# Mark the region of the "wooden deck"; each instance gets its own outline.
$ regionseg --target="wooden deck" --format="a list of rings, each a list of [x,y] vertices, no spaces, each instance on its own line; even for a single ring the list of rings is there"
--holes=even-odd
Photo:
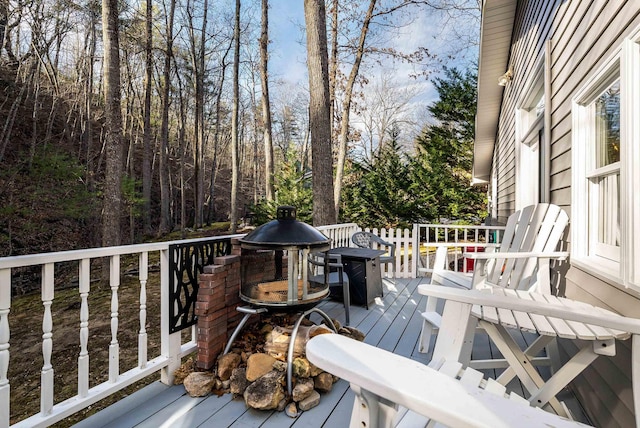
[[[192,398],[187,395],[182,385],[170,387],[156,382],[79,423],[73,426],[90,428],[103,427],[123,428],[136,427],[244,427],[297,427],[348,427],[353,400],[353,395],[347,382],[341,380],[335,384],[331,392],[322,395],[320,405],[299,415],[295,420],[280,412],[257,411],[246,407],[242,399],[233,399],[230,393],[220,397]],[[423,278],[413,279],[384,279],[384,297],[378,300],[375,305],[367,310],[361,307],[352,306],[350,311],[351,325],[366,333],[366,342],[404,356],[426,363],[430,361],[431,355],[418,353],[417,345],[421,327],[421,321],[418,309],[424,307],[425,301],[417,292],[417,287]],[[474,358],[487,358],[495,352],[485,335],[485,341],[478,336],[474,343]],[[332,317],[344,322],[344,310],[341,303],[325,301],[318,307]],[[577,404],[569,394],[564,398],[577,420],[587,421]],[[522,395],[522,389],[518,382],[513,382],[508,386]],[[531,339],[523,336],[520,340],[527,341]],[[486,375],[495,376],[492,370]]]

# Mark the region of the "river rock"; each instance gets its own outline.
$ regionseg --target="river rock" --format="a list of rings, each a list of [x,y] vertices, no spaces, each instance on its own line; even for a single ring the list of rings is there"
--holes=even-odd
[[[220,357],[218,361],[218,376],[222,381],[229,380],[231,376],[234,369],[240,364],[241,360],[240,354],[233,353],[229,353]]]
[[[215,383],[216,378],[212,373],[208,372],[193,372],[188,375],[184,380],[183,384],[188,394],[192,397],[201,397],[210,394],[211,390]]]
[[[306,398],[298,403],[298,406],[300,410],[305,411],[310,409],[318,405],[320,401],[320,395],[317,391],[313,390],[311,394]]]
[[[256,380],[267,373],[273,370],[273,367],[276,360],[275,358],[267,354],[261,353],[255,353],[250,355],[247,361],[246,377],[249,382],[252,382]]]
[[[263,410],[267,410],[276,409],[281,401],[285,398],[283,383],[284,377],[283,373],[276,371],[271,371],[258,379],[247,387],[244,393],[244,397],[246,405],[252,408]]]
[[[314,379],[314,388],[319,391],[323,392],[327,392],[331,391],[334,381],[334,377],[330,373],[324,372],[317,375]]]
[[[293,360],[292,365],[292,375],[301,378],[311,377],[311,364],[306,358],[298,357]]]
[[[237,367],[239,368],[234,369],[231,376],[230,380],[230,384],[229,388],[231,393],[238,395],[242,395],[250,383],[247,379],[246,374],[246,368]]]
[[[292,418],[293,418],[297,417],[298,413],[296,403],[293,402],[288,405],[287,404],[285,411],[286,415]]]
[[[314,383],[313,379],[309,378],[298,378],[298,380],[292,391],[292,399],[296,402],[302,401],[309,396],[312,392],[314,388]]]
[[[339,331],[340,334],[354,339],[360,341],[364,341],[365,335],[364,333],[357,329],[349,326],[343,326]]]

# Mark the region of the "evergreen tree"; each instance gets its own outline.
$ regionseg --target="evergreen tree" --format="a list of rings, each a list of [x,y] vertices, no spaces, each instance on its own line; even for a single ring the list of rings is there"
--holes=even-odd
[[[256,224],[262,224],[276,218],[276,211],[278,206],[283,205],[290,205],[296,207],[297,211],[297,219],[312,224],[313,200],[313,195],[311,179],[311,172],[298,160],[299,156],[295,149],[291,149],[285,154],[285,158],[279,169],[274,176],[274,182],[275,196],[273,200],[265,199],[259,202],[256,206],[252,207],[255,217]]]
[[[416,208],[417,195],[413,192],[417,189],[413,184],[410,158],[402,153],[397,140],[399,129],[395,126],[390,133],[390,141],[382,146],[374,156],[371,163],[353,164],[353,173],[348,175],[348,179],[345,183],[342,213],[344,218],[371,227],[408,227],[412,223],[418,221],[422,214]]]
[[[427,126],[417,140],[418,154],[413,167],[415,184],[423,187],[428,203],[433,204],[429,210],[432,222],[440,219],[473,221],[486,216],[486,186],[471,186],[471,175],[473,156],[473,144],[476,108],[476,73],[469,71],[463,73],[456,69],[445,69],[444,77],[435,79],[435,85],[440,99],[429,107],[429,111],[438,122],[434,125]]]

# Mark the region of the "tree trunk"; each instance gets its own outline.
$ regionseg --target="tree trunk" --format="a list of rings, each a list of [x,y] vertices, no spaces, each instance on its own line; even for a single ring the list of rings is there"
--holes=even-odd
[[[234,53],[233,76],[233,98],[232,121],[232,179],[230,209],[230,232],[234,234],[237,230],[237,206],[239,175],[239,132],[238,128],[239,124],[239,80],[240,46],[240,0],[236,0],[234,36]]]
[[[172,197],[169,180],[169,159],[168,154],[169,132],[170,78],[171,68],[171,63],[173,55],[173,28],[175,8],[175,0],[170,0],[170,10],[167,19],[167,43],[165,55],[164,70],[162,106],[162,115],[160,145],[159,168],[161,203],[159,234],[162,235],[171,231],[172,227],[172,221],[170,209]]]
[[[329,66],[330,78],[329,76],[330,110],[330,115],[332,122],[332,136],[333,134],[333,126],[335,118],[335,95],[337,78],[338,60],[338,36],[339,22],[338,24],[339,16],[339,0],[332,0],[331,11],[331,49]]]
[[[215,208],[215,198],[216,194],[215,190],[215,186],[219,162],[218,155],[220,148],[220,124],[221,112],[222,90],[225,81],[226,71],[228,65],[227,61],[227,57],[233,45],[233,38],[232,38],[222,58],[219,83],[216,97],[215,112],[214,137],[213,139],[214,143],[212,158],[212,162],[210,182],[208,214],[208,221],[209,225],[214,220],[216,215]]]
[[[338,159],[336,170],[336,175],[334,191],[335,215],[338,219],[343,175],[346,156],[349,130],[350,110],[351,106],[353,90],[362,60],[367,35],[377,0],[370,0],[369,6],[362,26],[359,41],[356,52],[355,60],[353,65],[346,85],[344,99],[342,108],[341,125],[339,138]]]
[[[143,130],[143,158],[142,167],[143,207],[143,230],[146,235],[150,235],[152,231],[151,226],[151,188],[152,182],[151,171],[152,145],[151,114],[151,104],[153,69],[153,45],[152,28],[153,10],[151,1],[147,1],[146,10],[146,40],[145,44],[146,56],[146,67]]]
[[[304,0],[304,9],[307,34],[307,56],[310,94],[310,118],[313,182],[313,225],[320,225],[332,224],[336,222],[333,194],[332,158],[331,147],[331,126],[329,88],[328,57],[327,47],[326,18],[324,0]]]
[[[265,180],[265,196],[268,201],[274,200],[274,181],[273,177],[274,173],[274,158],[272,136],[272,121],[271,117],[270,104],[268,80],[268,0],[262,0],[262,19],[260,43],[260,54],[261,66],[260,71],[262,90],[262,111],[264,131]]]
[[[119,32],[118,0],[102,0],[104,60],[105,128],[106,126],[105,143],[106,161],[102,219],[102,247],[121,245],[121,188],[123,165],[122,127],[120,81]]]
[[[199,37],[196,37],[195,28],[195,23],[190,11],[190,29],[192,63],[195,76],[194,82],[195,102],[194,126],[195,142],[193,149],[194,175],[194,227],[199,228],[203,226],[204,202],[204,153],[203,155],[205,129],[204,120],[204,113],[205,91],[204,87],[205,65],[205,53],[206,31],[208,7],[208,1],[204,0],[202,12],[202,24]]]

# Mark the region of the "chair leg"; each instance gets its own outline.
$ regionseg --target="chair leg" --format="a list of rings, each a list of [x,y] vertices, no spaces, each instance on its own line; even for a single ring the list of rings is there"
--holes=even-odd
[[[437,332],[439,326],[434,326],[433,323],[426,319],[425,314],[435,313],[438,299],[431,297],[427,297],[425,311],[423,314],[423,321],[419,345],[419,353],[426,353],[430,350],[431,339],[432,335]]]
[[[343,300],[345,311],[345,325],[349,326],[350,322],[350,316],[349,312],[350,308],[350,293],[349,282],[347,281],[343,281]]]
[[[450,360],[459,361],[465,368],[469,365],[477,321],[471,314],[472,305],[453,301],[446,301],[443,313],[441,326],[434,347],[434,351],[432,361],[436,362],[444,360]]]

